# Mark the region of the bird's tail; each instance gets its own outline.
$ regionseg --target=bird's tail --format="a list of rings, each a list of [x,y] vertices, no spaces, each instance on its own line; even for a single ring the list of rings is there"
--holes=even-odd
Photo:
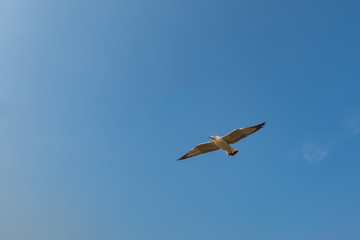
[[[229,149],[232,151],[228,152],[227,150],[227,154],[231,156],[233,156],[238,153],[238,150],[237,150],[233,148]]]

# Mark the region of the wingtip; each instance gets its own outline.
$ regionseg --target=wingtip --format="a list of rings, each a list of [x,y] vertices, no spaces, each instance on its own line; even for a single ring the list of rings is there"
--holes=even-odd
[[[264,122],[258,125],[259,127],[263,127],[266,123],[267,122]]]

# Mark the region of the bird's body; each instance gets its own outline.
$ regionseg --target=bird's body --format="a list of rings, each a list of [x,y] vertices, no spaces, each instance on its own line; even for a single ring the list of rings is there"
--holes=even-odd
[[[214,142],[216,146],[223,150],[225,150],[227,154],[232,156],[236,154],[239,151],[235,149],[221,137],[217,136],[212,136],[213,142]]]
[[[254,133],[260,129],[265,125],[265,121],[264,123],[255,126],[244,128],[242,128],[236,129],[226,135],[222,137],[217,136],[213,136],[209,137],[214,141],[203,143],[198,145],[189,152],[179,159],[177,160],[182,160],[188,158],[193,157],[197,155],[221,149],[226,151],[227,154],[232,156],[239,152],[230,145]]]

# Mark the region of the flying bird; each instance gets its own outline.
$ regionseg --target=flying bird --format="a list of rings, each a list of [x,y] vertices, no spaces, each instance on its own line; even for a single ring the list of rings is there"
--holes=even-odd
[[[254,133],[260,129],[265,125],[265,122],[264,122],[260,124],[255,126],[244,128],[242,128],[236,129],[226,135],[222,137],[218,136],[210,136],[210,137],[213,141],[208,142],[200,144],[195,147],[190,151],[186,154],[177,160],[181,160],[192,157],[202,154],[223,149],[228,155],[232,156],[239,152],[235,149],[229,144],[233,144],[246,137]]]

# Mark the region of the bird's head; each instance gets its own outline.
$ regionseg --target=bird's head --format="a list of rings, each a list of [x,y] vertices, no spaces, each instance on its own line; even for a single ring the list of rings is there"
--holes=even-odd
[[[209,138],[213,140],[216,139],[216,136],[210,136]]]

